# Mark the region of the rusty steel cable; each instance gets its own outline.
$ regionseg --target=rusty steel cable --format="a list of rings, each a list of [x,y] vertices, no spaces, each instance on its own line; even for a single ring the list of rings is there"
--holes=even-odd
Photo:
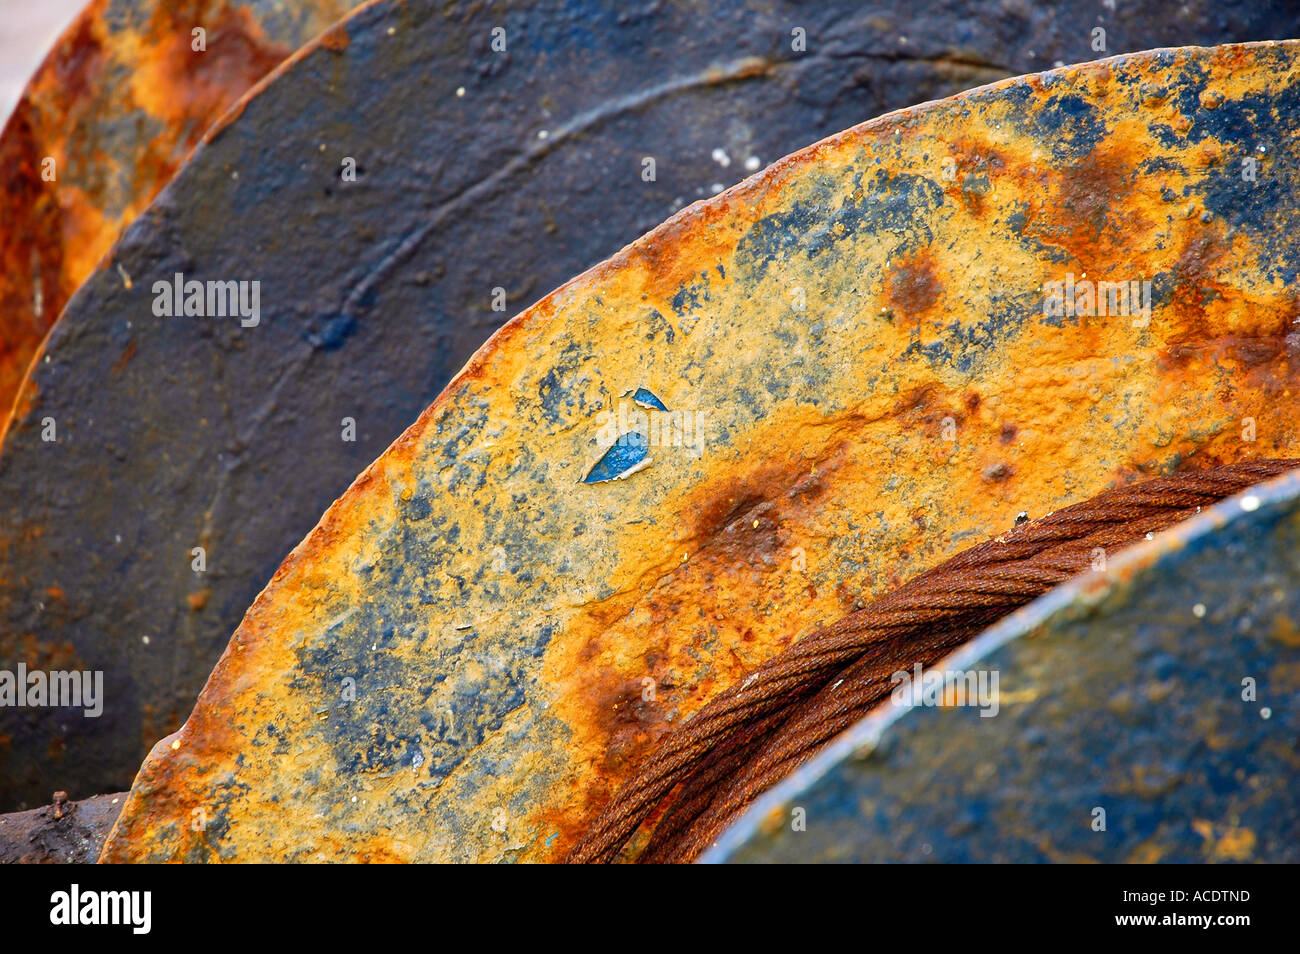
[[[681,786],[637,860],[648,862],[691,861],[760,794],[806,760],[890,693],[890,674],[919,664],[929,666],[997,620],[1093,565],[1097,557],[1136,542],[1258,482],[1299,466],[1300,460],[1263,459],[1160,477],[1106,491],[1091,499],[1021,525],[957,555],[848,616],[800,640],[725,690],[667,738],[610,801],[565,859],[572,864],[615,861],[628,840],[670,794]]]

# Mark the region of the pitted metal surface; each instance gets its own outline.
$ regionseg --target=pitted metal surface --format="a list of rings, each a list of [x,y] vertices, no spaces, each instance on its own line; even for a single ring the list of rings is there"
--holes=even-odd
[[[756,12],[722,0],[617,10],[595,3],[440,4],[371,3],[307,49],[225,118],[75,296],[35,363],[0,452],[0,660],[104,670],[111,705],[100,720],[74,727],[48,713],[0,714],[0,807],[37,803],[58,787],[77,797],[126,786],[151,743],[180,724],[238,621],[284,557],[361,470],[401,433],[503,320],[681,208],[784,154],[873,115],[1044,64],[1089,57],[1098,13],[1091,2],[991,15],[984,6],[925,2],[902,9],[777,3]],[[897,251],[876,310],[896,323],[890,337],[918,328],[898,360],[942,363],[1003,341],[1018,305],[998,300],[983,314],[956,311],[958,280],[934,257],[923,216],[963,207],[974,217],[965,241],[977,241],[992,218],[1034,220],[1042,191],[1079,205],[1079,222],[1038,223],[1020,242],[1033,254],[1083,255],[1094,233],[1112,255],[1114,228],[1154,228],[1189,202],[1260,220],[1286,175],[1267,171],[1254,193],[1217,197],[1199,172],[1184,182],[1182,148],[1171,148],[1170,187],[1198,192],[1107,212],[1095,197],[1165,175],[1135,150],[1154,131],[1209,155],[1196,137],[1208,134],[1227,156],[1243,135],[1276,136],[1281,120],[1232,105],[1218,115],[1183,99],[1148,105],[1136,121],[1068,105],[1025,121],[1049,168],[989,124],[893,171],[860,169],[862,190],[888,198],[851,203],[836,222],[818,222],[823,195],[809,190],[754,231],[739,258],[757,282],[786,242],[808,240],[811,253],[830,252],[839,236],[872,230]],[[1111,49],[1267,35],[1289,22],[1271,5],[1187,4],[1159,18],[1128,7],[1106,14]],[[652,350],[685,339],[727,276],[709,250],[690,261],[665,234],[644,252],[671,291],[622,330]],[[178,275],[183,282],[220,283],[258,283],[258,319],[155,315],[158,292]],[[715,421],[733,404],[762,410],[779,395],[832,407],[842,402],[820,383],[750,382],[740,369],[708,405]],[[822,257],[800,281],[817,317],[748,348],[791,348],[806,331],[829,340],[851,313],[818,311]],[[647,386],[688,412],[702,398],[631,373],[602,384],[613,394]],[[573,339],[555,353],[529,352],[554,374],[599,345]],[[1210,268],[1219,246],[1191,247],[1184,269]],[[549,404],[571,385],[557,377],[535,385]],[[1167,248],[1157,252],[1167,289],[1180,282]],[[789,460],[747,483],[786,482]],[[922,381],[906,413],[929,416]],[[1014,178],[1014,210],[991,190]],[[795,283],[765,292],[790,305]],[[933,332],[956,320],[962,342]],[[1177,82],[1156,65],[1145,83]],[[990,474],[1007,474],[1010,462],[989,460]],[[814,447],[830,432],[812,419]],[[1108,135],[1116,122],[1137,140]],[[1105,128],[1105,152],[1089,152]],[[1167,124],[1196,121],[1189,134]]]
[[[1114,482],[1201,462],[1296,454],[1293,224],[1300,224],[1293,132],[1300,100],[1293,43],[1152,52],[1019,79],[870,121],[794,155],[711,201],[694,206],[529,309],[495,335],[416,423],[358,478],[278,571],[234,635],[185,728],[154,747],[104,852],[108,860],[354,859],[531,860],[560,857],[592,812],[661,733],[796,636],[1014,521],[1089,497]],[[623,479],[584,484],[624,396],[646,388],[666,410],[705,412],[701,451],[660,442],[649,465]],[[1149,295],[1149,313],[1052,313],[1050,286],[1066,281],[1133,281]],[[1256,157],[1263,176],[1242,179],[1242,159]]]

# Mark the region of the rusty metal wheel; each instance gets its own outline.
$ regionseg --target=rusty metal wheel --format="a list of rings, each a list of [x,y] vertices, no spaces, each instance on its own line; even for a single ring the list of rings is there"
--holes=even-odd
[[[154,747],[105,850],[106,860],[538,860],[559,858],[637,757],[720,688],[800,634],[1010,523],[1020,511],[1042,515],[1120,481],[1198,461],[1297,455],[1294,228],[1300,224],[1298,43],[1154,51],[1024,77],[878,118],[797,153],[712,200],[693,206],[525,311],[482,348],[420,419],[359,477],[285,562],[239,626],[183,730]],[[635,472],[602,483],[584,480],[608,456],[620,411],[652,436]],[[691,413],[700,441],[671,439]]]
[[[506,317],[686,205],[735,182],[775,158],[877,113],[1092,52],[1096,5],[1082,2],[994,15],[982,4],[922,3],[888,13],[854,3],[774,5],[757,12],[734,0],[672,2],[620,12],[544,1],[484,7],[420,2],[368,4],[301,53],[230,113],[82,286],[38,355],[0,451],[0,643],[5,658],[37,666],[56,660],[106,672],[112,705],[100,719],[73,725],[54,715],[0,713],[0,805],[40,804],[58,787],[77,797],[126,786],[147,746],[180,723],[241,616],[283,558],[360,471],[397,437]],[[1285,5],[1191,3],[1159,18],[1129,7],[1104,15],[1112,49],[1296,32],[1298,14]],[[715,282],[731,281],[660,234],[649,247],[655,273],[680,285],[667,302],[635,307],[622,320],[644,349],[687,337]],[[950,207],[999,203],[987,189],[1031,158],[993,138],[946,144],[959,176],[898,193],[892,216],[945,194]],[[257,320],[160,317],[176,277],[204,283],[244,283],[246,308],[258,281]],[[938,295],[924,260],[898,260],[886,305],[903,328]],[[1086,202],[1132,172],[1124,164],[1089,167],[1073,179],[1073,200]],[[1062,112],[1042,138],[1091,135],[1089,115]],[[751,406],[784,388],[769,381],[734,398]],[[905,359],[940,360],[926,331]],[[789,216],[811,216],[821,200],[811,196]],[[540,365],[569,363],[569,356],[532,353]],[[642,465],[610,459],[608,477]],[[559,395],[568,383],[540,382],[543,395]],[[574,360],[595,344],[567,342]],[[619,394],[649,383],[618,381]],[[1101,227],[1095,202],[1082,210]]]

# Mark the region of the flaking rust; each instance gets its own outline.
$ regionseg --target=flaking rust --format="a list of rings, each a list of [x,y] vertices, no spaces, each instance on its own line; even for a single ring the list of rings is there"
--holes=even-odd
[[[0,195],[0,375],[0,419],[7,414],[32,356],[67,300],[127,226],[151,202],[210,125],[273,68],[357,4],[348,0],[179,0],[93,0],[64,33],[28,85],[0,137],[0,168],[5,169],[6,185]]]
[[[1029,76],[881,117],[810,147],[710,201],[695,205],[521,314],[489,341],[418,421],[360,476],[283,565],[237,629],[185,727],[153,748],[104,851],[104,860],[555,860],[653,742],[758,660],[912,574],[1012,524],[1017,513],[1042,514],[1136,476],[1198,463],[1300,453],[1295,414],[1295,291],[1300,89],[1295,43],[1155,51]],[[715,422],[701,456],[660,454],[652,469],[617,482],[580,484],[596,455],[594,416],[631,387],[648,387],[669,409],[705,408]],[[1045,315],[1043,287],[1067,275],[1154,282],[1152,315]],[[1254,183],[1240,175],[1244,158],[1261,157]]]

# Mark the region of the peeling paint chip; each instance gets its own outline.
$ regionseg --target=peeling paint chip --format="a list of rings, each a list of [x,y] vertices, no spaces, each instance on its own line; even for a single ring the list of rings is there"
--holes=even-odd
[[[626,478],[650,466],[654,460],[646,455],[648,442],[646,435],[633,432],[622,434],[583,478],[582,483],[597,483]],[[647,388],[640,387],[623,393],[622,400],[631,400],[641,408],[668,412],[667,408],[659,398]],[[630,439],[634,434],[639,440]]]
[[[647,449],[642,443],[631,442],[614,444],[592,468],[584,478],[582,483],[598,483],[613,480],[621,480],[649,467],[653,461],[647,454]]]
[[[629,391],[622,396],[625,398],[630,398],[639,406],[643,408],[651,408],[663,411],[668,410],[658,397],[646,388],[642,387],[633,391]]]

